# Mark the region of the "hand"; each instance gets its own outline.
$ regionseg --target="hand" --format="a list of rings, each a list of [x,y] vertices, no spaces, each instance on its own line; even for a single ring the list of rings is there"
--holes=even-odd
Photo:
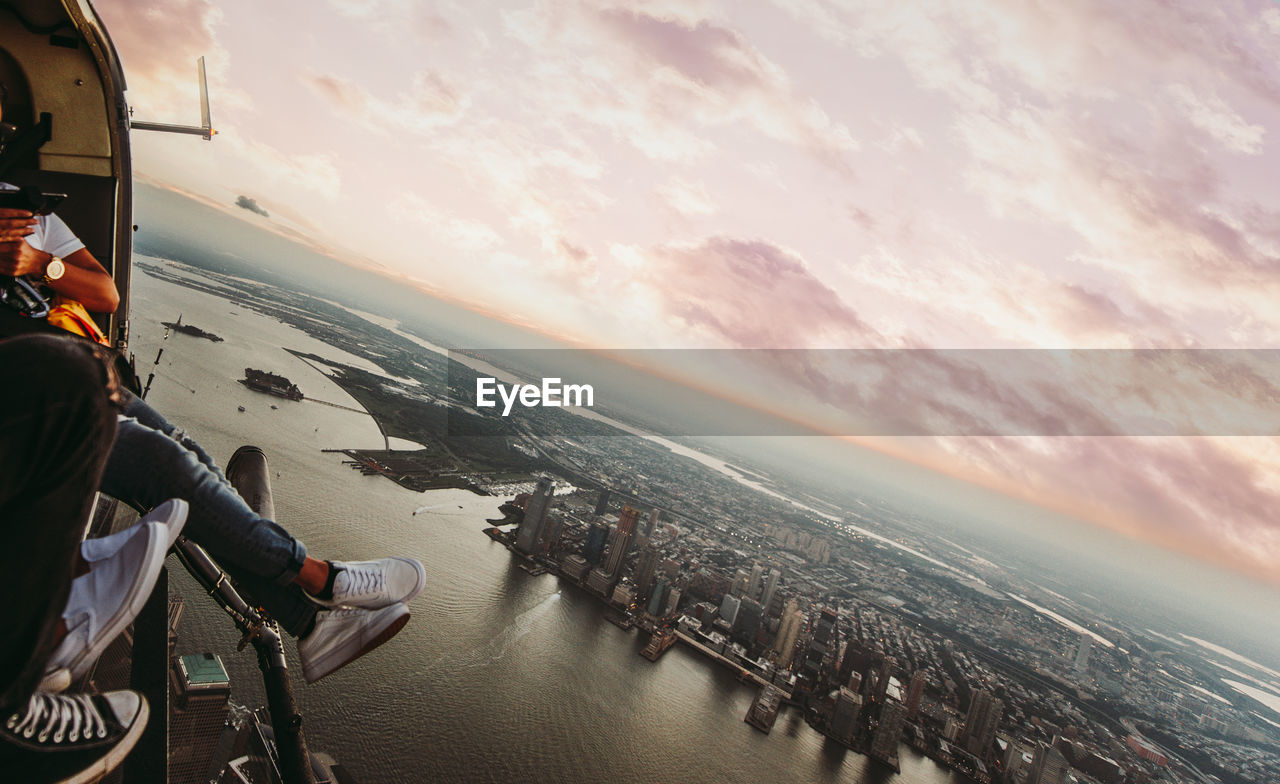
[[[19,276],[42,276],[49,260],[47,254],[35,249],[24,239],[19,239],[0,241],[0,275]]]
[[[0,242],[7,241],[20,240],[34,232],[37,224],[37,219],[29,210],[6,208],[0,208]]]

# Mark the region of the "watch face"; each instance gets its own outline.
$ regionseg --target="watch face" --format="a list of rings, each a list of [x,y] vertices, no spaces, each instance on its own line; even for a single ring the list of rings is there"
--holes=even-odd
[[[57,257],[53,257],[46,269],[45,276],[50,280],[57,280],[61,278],[65,272],[65,265],[61,259]]]

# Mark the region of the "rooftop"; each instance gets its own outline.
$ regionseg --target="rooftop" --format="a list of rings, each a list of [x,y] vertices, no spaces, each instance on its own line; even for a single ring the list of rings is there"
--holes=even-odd
[[[188,684],[194,686],[229,685],[229,677],[219,657],[210,653],[179,657],[179,667]]]

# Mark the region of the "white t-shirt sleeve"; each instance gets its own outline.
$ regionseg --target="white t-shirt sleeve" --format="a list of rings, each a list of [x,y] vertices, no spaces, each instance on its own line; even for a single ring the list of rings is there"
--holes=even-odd
[[[86,247],[61,219],[53,214],[39,217],[35,233],[28,237],[29,243],[35,248],[56,256],[64,257]]]

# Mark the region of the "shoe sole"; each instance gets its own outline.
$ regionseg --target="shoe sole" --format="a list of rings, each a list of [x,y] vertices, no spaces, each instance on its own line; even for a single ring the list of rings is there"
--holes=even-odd
[[[53,693],[61,693],[71,686],[72,679],[70,671],[64,667],[60,667],[45,674],[37,687],[37,691],[41,691]]]
[[[417,596],[425,587],[426,579],[425,567],[418,560],[395,556],[394,559],[407,562],[414,566],[417,577],[417,581],[414,588],[405,596],[398,601],[405,603]]]
[[[157,522],[166,528],[166,552],[171,549],[184,528],[189,514],[189,505],[184,499],[172,499],[158,506],[141,519]],[[169,508],[165,512],[163,519],[156,517],[157,513],[164,509],[168,504]]]
[[[155,521],[166,528],[167,549],[171,549],[184,528],[189,512],[189,506],[185,500],[179,499],[170,499],[141,517],[135,525],[142,525]],[[84,557],[91,564],[112,557],[114,552],[105,554],[100,554],[95,558]]]
[[[145,730],[149,720],[149,706],[146,700],[142,699],[139,706],[139,711],[132,724],[122,737],[108,753],[96,761],[88,768],[67,779],[63,779],[59,784],[92,784],[99,781],[118,767],[132,750],[141,735]]]
[[[308,684],[313,684],[353,662],[377,648],[398,634],[410,619],[410,614],[406,609],[404,613],[395,617],[381,630],[372,638],[361,646],[354,654],[348,655],[348,648],[338,649],[326,657],[325,661],[340,659],[340,663],[314,678],[304,669],[304,678]],[[319,669],[318,665],[312,670]]]
[[[161,529],[164,524],[152,521],[145,524],[155,526],[144,562],[139,565],[138,573],[147,577],[132,584],[120,608],[104,625],[96,641],[81,652],[65,665],[74,680],[84,675],[88,668],[106,649],[115,638],[136,618],[150,597],[167,554],[167,533]]]

